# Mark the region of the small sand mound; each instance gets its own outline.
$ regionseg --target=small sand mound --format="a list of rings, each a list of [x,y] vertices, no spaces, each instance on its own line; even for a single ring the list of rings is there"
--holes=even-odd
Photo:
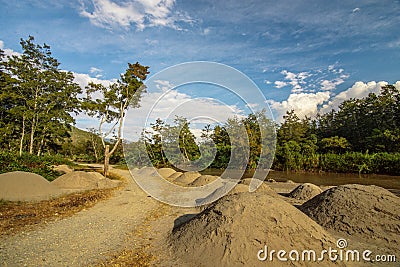
[[[158,169],[157,171],[159,175],[165,179],[172,175],[173,174],[177,172],[173,169],[169,168],[160,168],[162,169]]]
[[[172,181],[176,179],[182,175],[182,172],[176,172],[174,173],[167,178],[166,179],[170,181]]]
[[[43,177],[37,174],[25,172],[17,171],[16,172],[12,172],[0,174],[0,199],[12,201],[35,201],[47,199],[61,194],[62,192]]]
[[[277,194],[276,191],[269,186],[264,182],[257,188],[257,190],[255,191],[260,192],[269,193],[275,195]],[[239,181],[239,184],[242,184],[248,186],[250,185],[252,178],[246,178]],[[248,192],[248,189],[247,190]]]
[[[73,170],[70,166],[66,165],[59,165],[57,166],[53,166],[53,169],[58,172],[64,173],[64,174],[68,173],[73,172]]]
[[[190,184],[195,181],[199,176],[200,178],[201,174],[199,172],[189,171],[191,172],[186,172],[184,173],[174,180],[174,183],[181,185],[186,186]]]
[[[306,200],[306,201],[318,195],[323,192],[321,188],[313,184],[309,183],[304,183],[295,188],[295,189],[288,194],[288,197],[293,198],[299,200]]]
[[[146,176],[148,175],[152,175],[156,172],[156,168],[152,167],[144,167],[136,171],[137,174]]]
[[[158,174],[164,178],[166,179],[167,178],[173,174],[177,172],[174,169],[170,168],[161,168],[157,170]]]
[[[197,187],[203,186],[209,184],[219,178],[218,176],[208,175],[201,175],[201,176],[197,178],[191,184],[190,182],[190,186]]]
[[[304,262],[293,261],[279,265],[278,258],[274,258],[275,265],[268,261],[258,261],[257,252],[268,246],[268,251],[284,249],[288,252],[294,249],[300,251],[313,249],[318,252],[329,247],[334,247],[335,239],[331,236],[317,224],[293,206],[280,199],[261,192],[245,193],[227,196],[215,202],[202,212],[189,221],[180,225],[174,229],[170,237],[171,250],[177,258],[181,259],[189,266],[304,266]],[[341,266],[336,263],[322,261],[321,266]],[[263,252],[259,256],[264,257]]]
[[[199,205],[204,205],[205,203],[209,203],[213,201],[217,196],[221,197],[222,196],[235,194],[249,192],[249,187],[251,180],[251,178],[247,178],[245,179],[239,181],[239,182],[231,191],[227,192],[229,187],[225,186],[227,184],[222,182],[221,186],[209,195],[204,198],[197,199],[196,202]],[[263,183],[259,188],[257,188],[256,192],[262,192],[265,194],[269,194],[274,196],[278,196],[277,195],[276,191],[271,188],[267,185]],[[235,181],[233,180],[229,182],[235,183]]]
[[[53,185],[59,187],[57,188],[66,189],[83,190],[100,189],[116,187],[119,183],[119,181],[114,181],[104,177],[104,176],[99,173],[95,172],[89,172],[77,171],[71,173],[65,174],[59,177],[52,182]]]
[[[360,237],[364,240],[381,240],[386,246],[398,249],[400,246],[400,198],[391,193],[385,189],[375,186],[353,185],[344,185],[331,188],[303,204],[300,209],[319,224],[328,229]]]

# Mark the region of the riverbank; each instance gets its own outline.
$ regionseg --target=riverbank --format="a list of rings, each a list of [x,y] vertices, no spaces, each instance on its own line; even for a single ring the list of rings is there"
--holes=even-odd
[[[273,179],[279,182],[285,182],[289,180],[298,183],[312,183],[321,186],[334,186],[346,184],[351,184],[374,185],[400,193],[400,176],[373,174],[365,174],[343,173],[338,173],[324,172],[320,173],[310,172],[293,172],[277,171],[271,170],[266,179]],[[224,170],[216,169],[208,169],[200,172],[204,174],[215,175],[220,175]],[[251,178],[254,172],[246,172],[243,178]]]

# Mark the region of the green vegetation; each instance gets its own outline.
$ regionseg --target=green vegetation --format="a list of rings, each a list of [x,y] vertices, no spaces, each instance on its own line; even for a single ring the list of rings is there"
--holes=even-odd
[[[133,64],[128,63],[128,68],[121,78],[107,87],[99,84],[90,83],[85,90],[86,96],[81,98],[83,91],[75,81],[72,73],[59,69],[60,63],[53,57],[49,46],[45,44],[41,45],[34,43],[34,37],[30,36],[27,40],[21,39],[22,54],[6,56],[0,48],[0,150],[8,151],[10,155],[19,155],[19,158],[11,157],[8,161],[2,162],[1,170],[29,170],[43,174],[47,177],[52,177],[51,172],[46,168],[39,170],[43,165],[31,164],[31,161],[44,159],[43,155],[61,154],[73,160],[82,161],[97,162],[104,160],[106,167],[108,162],[115,163],[123,160],[121,130],[123,117],[129,108],[137,106],[140,99],[140,92],[144,90],[143,83],[148,73],[148,68],[137,63]],[[99,130],[88,129],[89,133],[73,128],[75,121],[72,115],[83,112],[100,120]],[[106,131],[102,128],[106,122],[114,126]],[[23,159],[29,161],[27,165],[23,164]],[[102,95],[100,99],[91,95]],[[106,152],[108,146],[112,147],[110,151]],[[131,101],[135,95],[137,101]],[[27,158],[26,153],[32,155]],[[38,158],[31,156],[35,154]]]
[[[48,180],[51,181],[58,177],[61,174],[53,170],[52,165],[59,165],[63,164],[72,165],[70,161],[66,160],[64,156],[60,155],[46,155],[40,156],[34,155],[27,153],[22,153],[22,155],[17,155],[16,153],[8,152],[0,152],[0,173],[3,173],[15,171],[21,171],[32,172],[41,175]]]
[[[209,167],[213,168],[224,169],[236,154],[243,158],[244,153],[233,153],[247,142],[251,148],[246,170],[253,170],[259,163],[264,164],[276,151],[272,168],[278,170],[292,171],[370,173],[400,175],[400,92],[392,85],[383,86],[380,95],[372,94],[362,99],[351,99],[342,103],[337,111],[333,110],[327,114],[319,115],[314,119],[308,118],[300,119],[293,110],[287,112],[281,125],[276,125],[277,139],[275,149],[272,140],[265,140],[274,135],[270,132],[261,138],[259,124],[267,133],[274,128],[271,121],[259,114],[251,114],[245,119],[231,118],[223,126],[218,125],[213,128],[209,125],[203,129],[202,140],[195,143],[194,135],[190,133],[189,124],[185,118],[177,118],[174,125],[169,125],[159,119],[152,126],[152,130],[144,133],[141,141],[127,145],[128,156],[127,160],[129,164],[140,165],[145,164],[145,158],[141,153],[145,150],[138,148],[144,143],[152,164],[159,167],[181,164],[200,158],[200,149],[205,159],[215,158]],[[244,137],[235,140],[235,144],[231,144],[228,133],[233,133],[242,127],[247,130],[248,140]],[[175,139],[179,137],[180,148],[172,146],[173,152],[163,150],[164,146],[171,147],[171,132]],[[261,148],[265,149],[264,154],[264,159],[260,157]],[[175,131],[182,127],[180,135]],[[166,153],[174,156],[167,159]]]
[[[278,130],[276,159],[273,168],[281,170],[308,171],[346,172],[363,173],[374,173],[400,175],[400,92],[394,85],[383,86],[379,95],[372,93],[362,99],[351,99],[343,102],[338,109],[319,116],[315,119],[307,118],[300,120],[293,111],[287,112],[283,123]]]
[[[371,94],[362,99],[351,99],[343,102],[337,110],[311,118],[300,119],[293,111],[288,111],[281,125],[276,125],[265,117],[262,112],[249,115],[245,118],[231,118],[224,125],[205,126],[201,140],[197,140],[191,131],[187,119],[178,116],[171,124],[158,120],[151,125],[152,129],[143,133],[140,141],[127,145],[127,162],[136,165],[149,164],[143,152],[148,154],[153,165],[160,167],[190,165],[194,160],[197,166],[215,168],[224,169],[232,160],[243,169],[252,170],[258,166],[269,168],[268,162],[273,161],[272,169],[292,171],[320,171],[366,173],[376,173],[400,175],[400,92],[394,85],[383,86],[379,94]],[[82,98],[83,90],[76,84],[72,73],[59,69],[60,63],[52,56],[49,45],[36,45],[32,36],[25,40],[21,39],[22,54],[7,56],[0,49],[0,150],[0,172],[19,170],[36,172],[51,180],[56,175],[49,165],[67,163],[64,158],[75,161],[94,162],[104,162],[106,173],[108,164],[124,164],[121,133],[122,121],[128,109],[138,107],[144,88],[143,83],[149,73],[147,66],[128,63],[128,68],[115,83],[105,86],[93,83],[88,85]],[[99,119],[99,128],[85,131],[73,127],[75,122],[72,114],[82,112]],[[248,145],[251,150],[248,156],[242,149]],[[277,137],[276,147],[273,139],[275,128]],[[237,135],[232,144],[229,135]],[[106,124],[112,125],[111,129],[103,129]],[[92,95],[101,95],[100,99]]]

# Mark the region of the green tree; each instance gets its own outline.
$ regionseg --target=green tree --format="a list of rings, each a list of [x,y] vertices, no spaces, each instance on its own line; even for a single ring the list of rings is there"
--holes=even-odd
[[[6,73],[13,77],[12,82],[2,88],[2,101],[7,102],[8,108],[8,115],[13,118],[13,122],[11,126],[18,132],[19,138],[19,150],[21,155],[24,148],[26,138],[28,142],[28,151],[31,155],[36,152],[38,156],[46,149],[56,149],[67,135],[71,124],[75,123],[71,113],[79,111],[79,101],[77,97],[81,90],[79,86],[73,82],[73,74],[59,69],[60,64],[51,54],[50,46],[46,45],[39,45],[34,43],[34,37],[31,36],[26,40],[21,39],[22,54],[10,56],[3,62],[4,69]]]
[[[109,159],[117,149],[122,141],[122,130],[123,120],[127,111],[131,108],[139,107],[140,95],[145,89],[143,82],[149,73],[148,66],[142,66],[137,62],[134,64],[128,63],[128,68],[118,81],[107,86],[99,84],[91,83],[87,86],[86,91],[87,95],[84,99],[84,108],[89,115],[99,118],[99,132],[104,150],[104,175],[107,176],[108,172]],[[106,144],[106,139],[110,137],[111,134],[115,134],[115,141],[110,151],[108,144]],[[101,98],[95,99],[93,95],[97,93],[101,95]],[[110,128],[106,130],[106,123],[111,124]]]
[[[347,140],[347,139],[343,137],[334,136],[327,138],[323,138],[320,143],[320,147],[322,152],[329,153],[334,153],[338,154],[343,153],[349,150],[350,148],[350,144]]]
[[[294,110],[289,110],[291,111],[287,111],[285,116],[283,116],[284,120],[277,133],[279,142],[281,144],[288,141],[292,141],[301,142],[303,139],[307,130],[307,125],[299,119],[299,117],[295,114]]]

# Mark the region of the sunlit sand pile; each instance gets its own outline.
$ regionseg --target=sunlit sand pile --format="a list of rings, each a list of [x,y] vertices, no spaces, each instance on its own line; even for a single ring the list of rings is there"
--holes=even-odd
[[[57,166],[53,166],[53,169],[56,171],[64,174],[69,173],[74,171],[70,166],[66,165],[55,165]]]
[[[258,261],[257,253],[267,245],[270,250],[278,250],[283,249],[287,251],[293,250],[313,249],[320,251],[335,244],[335,239],[319,225],[293,206],[281,199],[262,192],[251,193],[247,192],[226,196],[212,204],[206,209],[189,221],[175,228],[169,238],[171,248],[175,255],[189,266],[260,266],[273,265],[269,262]],[[341,266],[330,262],[323,262],[322,266]],[[295,261],[292,266],[297,266]],[[274,262],[278,262],[275,257]]]
[[[97,189],[113,188],[119,185],[120,181],[111,180],[96,172],[84,172],[80,171],[67,173],[50,182],[41,176],[33,173],[17,171],[1,174],[0,175],[0,199],[12,201],[38,201],[52,198],[66,193]]]
[[[186,172],[181,175],[174,180],[173,182],[176,184],[183,186],[187,186],[193,182],[199,177],[202,175],[198,172],[192,171],[188,172]]]
[[[18,171],[0,174],[0,199],[12,201],[36,201],[48,199],[62,194],[62,192],[59,188],[48,181],[43,177],[37,174],[26,172]]]
[[[160,174],[158,175],[160,175],[164,178],[167,178],[176,173],[176,171],[171,168],[161,168],[156,171]]]
[[[377,242],[386,247],[390,247],[397,250],[400,246],[400,198],[396,196],[387,190],[377,186],[367,186],[366,185],[343,185],[332,188],[324,192],[303,204],[300,208],[301,210],[320,225],[327,229],[357,237],[365,241]]]
[[[293,198],[299,200],[308,200],[318,195],[323,192],[322,191],[321,188],[313,184],[309,183],[304,183],[295,188],[293,191],[288,194],[288,197]]]
[[[99,173],[95,172],[89,172],[78,171],[65,174],[52,181],[51,184],[56,186],[61,189],[72,190],[78,190],[76,191],[83,190],[100,189],[111,188],[116,187],[119,183],[119,181],[112,180],[105,177]]]
[[[202,175],[197,178],[191,183],[188,185],[195,187],[203,186],[209,184],[213,182],[220,177],[216,176],[210,175]]]

